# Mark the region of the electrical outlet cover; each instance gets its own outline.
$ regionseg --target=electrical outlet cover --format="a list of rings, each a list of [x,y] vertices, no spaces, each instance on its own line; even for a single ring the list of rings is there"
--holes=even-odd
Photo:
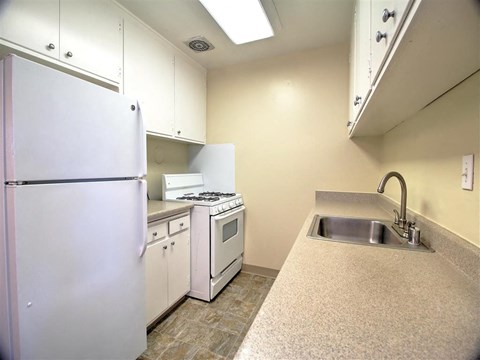
[[[469,190],[473,190],[473,172],[474,156],[472,153],[471,155],[467,155],[463,156],[462,161],[462,189]]]

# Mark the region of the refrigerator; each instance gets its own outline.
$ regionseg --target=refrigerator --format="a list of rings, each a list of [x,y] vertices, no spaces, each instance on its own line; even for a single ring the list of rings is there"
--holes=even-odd
[[[145,132],[137,102],[112,91],[13,55],[9,55],[0,61],[0,115],[2,119],[0,155],[2,184],[0,215],[2,237],[0,245],[0,359],[136,359],[146,348],[144,263],[146,243],[146,144]]]

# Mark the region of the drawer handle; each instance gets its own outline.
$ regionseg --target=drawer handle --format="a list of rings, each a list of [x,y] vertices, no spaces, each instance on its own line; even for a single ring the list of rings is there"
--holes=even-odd
[[[164,245],[163,248],[165,251],[167,249],[167,245]]]
[[[354,106],[356,106],[360,104],[361,102],[362,97],[361,97],[357,95],[355,98],[355,101],[353,102]]]
[[[381,40],[385,38],[386,40],[387,36],[387,33],[382,33],[379,31],[377,31],[376,34],[376,42],[379,43],[380,43]]]
[[[183,227],[184,225],[183,221],[182,223],[179,224],[180,227]]]
[[[73,57],[73,53],[70,51],[69,50],[66,54],[67,57],[72,58]]]
[[[172,241],[171,244],[172,246],[175,245],[175,241]]]
[[[386,7],[383,11],[382,16],[382,20],[385,24],[387,22],[389,18],[394,18],[395,14],[395,11],[393,10],[390,12]]]
[[[157,236],[157,232],[155,232],[154,231],[153,236]]]
[[[47,47],[47,49],[52,50],[56,49],[55,48],[55,45],[53,43],[49,43]]]

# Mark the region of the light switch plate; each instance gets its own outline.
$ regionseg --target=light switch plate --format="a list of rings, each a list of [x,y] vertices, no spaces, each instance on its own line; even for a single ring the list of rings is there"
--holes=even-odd
[[[462,161],[462,189],[469,190],[473,190],[473,172],[474,156],[472,153],[471,155],[467,155],[463,156]]]

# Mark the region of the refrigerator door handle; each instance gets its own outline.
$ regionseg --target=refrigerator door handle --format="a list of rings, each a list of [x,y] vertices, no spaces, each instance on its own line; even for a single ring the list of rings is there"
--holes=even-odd
[[[147,184],[146,180],[142,179],[139,179],[140,184],[142,189],[141,194],[142,192],[142,237],[143,241],[142,242],[142,246],[139,257],[142,258],[146,252],[147,246],[148,235],[147,234],[147,222],[148,220],[147,215],[148,217],[147,210],[147,199],[146,195],[147,191]]]
[[[146,131],[143,119],[142,114],[141,108],[139,103],[137,100],[137,107],[139,116],[140,124],[140,133],[142,134],[141,139],[141,154],[143,161],[141,165],[141,172],[138,177],[145,177],[146,175],[146,167],[147,169],[146,162]]]

